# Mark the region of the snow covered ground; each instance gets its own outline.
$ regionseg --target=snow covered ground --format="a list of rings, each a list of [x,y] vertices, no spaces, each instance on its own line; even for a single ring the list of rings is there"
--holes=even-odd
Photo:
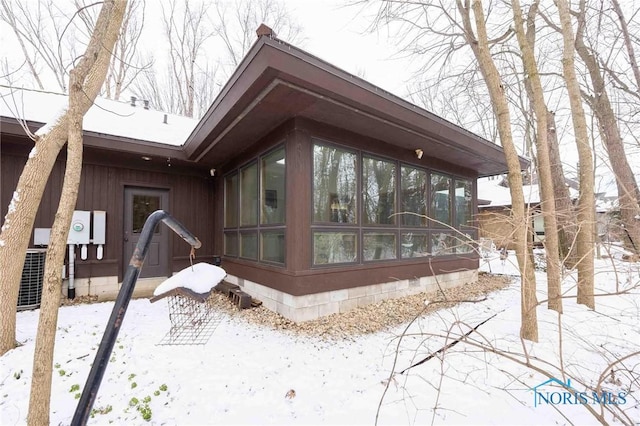
[[[637,286],[630,294],[596,297],[596,312],[576,304],[574,298],[565,298],[560,334],[557,313],[538,307],[540,342],[523,344],[519,339],[519,282],[479,303],[464,303],[419,319],[410,325],[338,342],[292,335],[225,316],[205,346],[157,346],[170,328],[167,303],[132,300],[97,398],[90,424],[161,424],[165,425],[236,424],[374,424],[378,409],[378,424],[464,424],[487,425],[600,424],[587,408],[600,412],[609,423],[617,423],[608,409],[624,411],[623,423],[632,424],[640,420],[640,289],[640,265],[605,259],[596,260],[598,293],[615,293]],[[114,303],[61,307],[54,360],[51,424],[69,424]],[[24,344],[0,358],[0,425],[26,424],[26,420],[38,310],[18,313],[18,340]],[[602,374],[601,392],[616,396],[604,404],[593,403],[590,390],[583,399],[554,404],[553,394],[561,395],[565,390],[548,382],[552,378],[570,385],[577,392],[585,392],[585,385],[595,387]],[[397,374],[494,315],[464,342],[401,374]],[[482,268],[497,273],[518,274],[513,254],[504,264],[495,255]],[[575,276],[570,274],[564,282],[567,295],[574,294]],[[524,347],[537,371],[520,365]],[[545,275],[538,272],[539,300],[544,300]],[[636,354],[614,365],[613,374],[607,365],[632,353]]]

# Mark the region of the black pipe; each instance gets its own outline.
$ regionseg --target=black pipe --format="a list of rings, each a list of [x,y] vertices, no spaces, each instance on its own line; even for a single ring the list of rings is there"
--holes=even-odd
[[[106,368],[109,360],[137,280],[149,247],[156,225],[161,221],[179,235],[195,249],[200,248],[201,242],[179,222],[163,210],[157,210],[148,217],[144,225],[122,282],[122,286],[119,292],[106,328],[73,418],[70,425],[86,425]]]

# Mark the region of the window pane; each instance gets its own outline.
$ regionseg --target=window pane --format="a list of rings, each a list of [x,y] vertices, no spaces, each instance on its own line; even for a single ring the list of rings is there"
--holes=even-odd
[[[472,183],[468,180],[455,180],[455,195],[456,213],[454,227],[466,226],[472,226]]]
[[[146,220],[152,212],[160,209],[160,196],[133,195],[132,208],[132,232],[136,234],[141,233]],[[155,226],[154,233],[160,233],[159,226]]]
[[[285,263],[285,236],[284,231],[270,231],[261,233],[261,260],[265,261],[281,263]]]
[[[427,175],[426,171],[410,167],[402,166],[401,171],[401,212],[406,212],[410,213],[400,215],[402,225],[411,226],[427,226],[427,202],[426,198],[427,188]]]
[[[326,264],[354,262],[357,260],[357,234],[354,232],[315,232],[313,237],[314,241],[313,254],[315,265],[321,265]]]
[[[262,158],[261,169],[262,196],[261,205],[261,223],[266,224],[281,224],[285,222],[285,153],[284,149],[280,149]]]
[[[392,259],[396,259],[396,234],[390,233],[367,233],[369,232],[363,234],[363,257],[365,261]]]
[[[257,207],[258,193],[258,187],[257,164],[254,163],[240,171],[240,194],[241,204],[240,209],[241,219],[240,226],[257,225],[257,217],[258,211]]]
[[[441,223],[436,223],[436,225],[444,224],[451,225],[450,212],[450,188],[451,178],[437,174],[431,174],[431,217]]]
[[[433,232],[431,239],[431,249],[432,255],[437,256],[448,255],[454,253],[454,247],[456,243],[454,239],[451,234],[445,233],[437,233]]]
[[[240,242],[240,256],[244,258],[254,259],[257,260],[258,244],[257,233],[241,233]]]
[[[362,184],[363,202],[364,209],[363,214],[363,224],[395,224],[395,190],[395,174],[396,168],[395,163],[366,157],[363,160]]]
[[[429,255],[428,248],[428,239],[426,234],[402,233],[402,239],[401,254],[402,258],[424,257]]]
[[[224,188],[225,200],[224,227],[237,227],[238,223],[238,217],[237,213],[238,205],[238,178],[236,172],[233,175],[225,177],[225,184]]]
[[[228,256],[238,256],[238,236],[236,231],[231,232],[225,232],[224,237],[224,254]]]
[[[356,169],[357,159],[356,154],[339,149],[315,144],[314,148],[313,181],[313,213],[315,222],[357,223],[356,189],[357,181]]]
[[[455,246],[455,252],[459,254],[470,253],[475,250],[475,242],[471,234],[457,234],[452,236],[452,239]]]

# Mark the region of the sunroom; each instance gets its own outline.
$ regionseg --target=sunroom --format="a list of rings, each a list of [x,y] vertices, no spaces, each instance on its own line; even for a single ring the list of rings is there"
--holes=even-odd
[[[276,38],[264,36],[259,39],[184,146],[189,160],[212,165],[216,206],[214,245],[228,274],[227,281],[237,285],[275,311],[292,320],[303,321],[390,298],[473,282],[477,277],[478,259],[472,247],[476,236],[476,177],[505,172],[504,154],[499,147]]]

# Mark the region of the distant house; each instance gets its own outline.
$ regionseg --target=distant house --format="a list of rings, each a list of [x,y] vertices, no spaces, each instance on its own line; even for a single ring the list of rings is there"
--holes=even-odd
[[[478,214],[477,218],[479,230],[479,237],[492,240],[497,247],[513,248],[514,232],[514,227],[509,217],[511,213],[512,204],[510,190],[504,177],[494,176],[490,178],[478,180]],[[529,239],[534,244],[541,244],[545,238],[544,221],[540,204],[540,187],[534,176],[531,184],[523,185],[523,193],[525,200],[525,205],[530,212],[533,226]],[[574,201],[577,197],[577,191],[573,186],[574,182],[567,179],[570,195]]]
[[[300,321],[350,309],[355,306],[435,288],[435,274],[441,285],[454,286],[475,281],[479,259],[465,243],[467,238],[476,239],[476,178],[506,172],[503,149],[308,53],[266,34],[258,39],[200,122],[147,109],[139,99],[128,103],[99,100],[85,119],[85,159],[77,210],[106,212],[106,238],[103,257],[98,258],[96,245],[90,243],[86,259],[75,259],[76,293],[114,297],[145,217],[154,209],[166,209],[203,242],[197,260],[211,262],[220,255],[229,282],[240,285],[248,293],[285,317]],[[33,131],[46,122],[64,96],[4,88],[1,118],[1,203],[3,216],[32,144],[6,105],[18,104],[17,112]],[[138,294],[148,294],[160,281],[190,264],[188,246],[161,224],[143,269]],[[51,228],[58,199],[64,167],[62,152],[52,174],[35,224],[39,228]]]

